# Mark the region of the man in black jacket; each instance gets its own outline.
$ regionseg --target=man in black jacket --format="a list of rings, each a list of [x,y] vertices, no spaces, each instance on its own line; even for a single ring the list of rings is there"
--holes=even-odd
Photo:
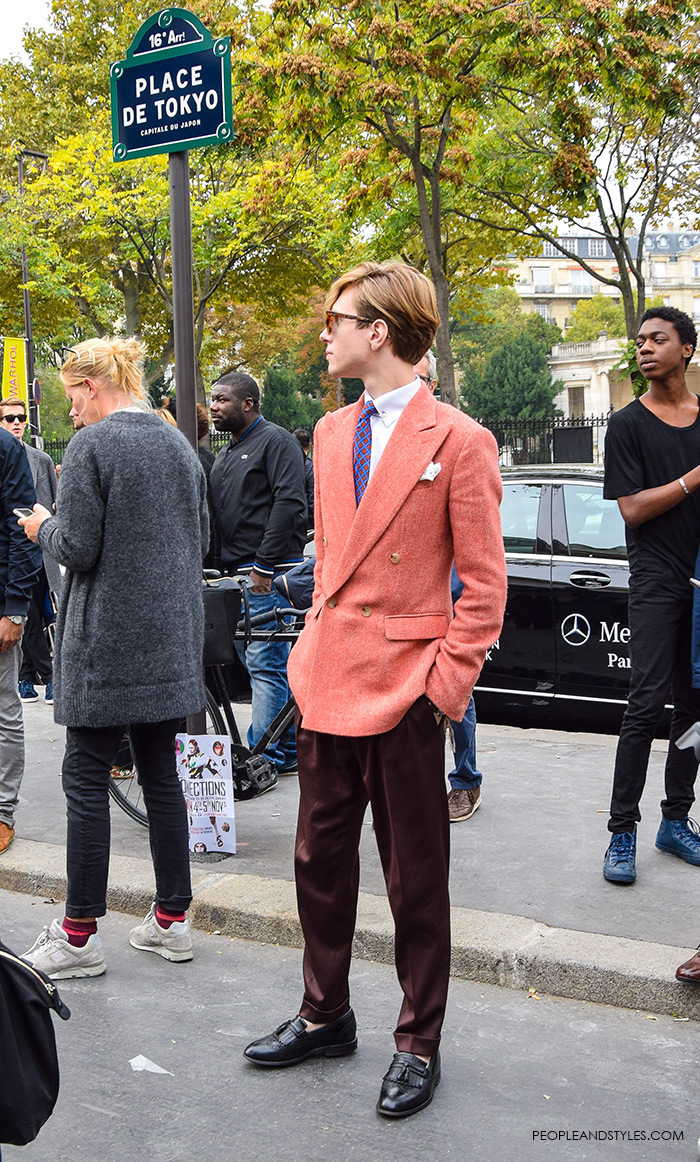
[[[19,507],[32,508],[36,501],[36,495],[24,447],[9,432],[0,429],[0,852],[5,851],[14,837],[14,819],[24,767],[24,738],[22,709],[18,688],[20,653],[18,646],[26,620],[30,597],[41,566],[41,552],[27,540],[13,510]]]
[[[216,430],[231,432],[232,439],[215,460],[209,479],[211,507],[219,538],[221,567],[228,574],[250,576],[250,610],[253,615],[284,604],[272,583],[275,576],[302,560],[307,528],[307,511],[303,455],[299,444],[289,432],[265,420],[259,411],[260,395],[256,382],[243,372],[226,373],[211,389],[211,415]],[[239,653],[250,675],[252,692],[252,722],[248,735],[248,746],[254,746],[290,696],[286,672],[289,643],[254,643]],[[296,771],[296,750],[292,736],[273,745],[267,753],[279,771]]]

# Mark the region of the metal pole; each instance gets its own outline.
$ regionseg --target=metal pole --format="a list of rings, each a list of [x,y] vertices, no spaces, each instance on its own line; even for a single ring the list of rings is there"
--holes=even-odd
[[[21,263],[22,273],[24,318],[25,322],[27,389],[29,409],[30,439],[32,446],[36,446],[39,429],[39,417],[38,410],[34,396],[34,361],[30,298],[28,286],[29,274],[26,249],[23,243],[21,249]],[[28,150],[23,150],[18,155],[19,188],[20,198],[23,197],[24,187],[23,157],[35,157],[46,163],[47,155],[38,151]]]
[[[196,392],[194,335],[192,235],[191,228],[188,150],[169,153],[170,220],[173,279],[173,315],[177,422],[179,428],[197,451]]]
[[[197,452],[197,439],[195,369],[193,294],[193,273],[188,150],[169,153],[170,220],[173,279],[173,315],[177,422],[179,427]],[[206,734],[206,716],[204,710],[187,717],[186,726],[189,735]]]

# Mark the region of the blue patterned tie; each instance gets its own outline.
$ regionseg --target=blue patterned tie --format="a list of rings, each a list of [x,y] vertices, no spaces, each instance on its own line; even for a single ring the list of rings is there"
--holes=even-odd
[[[359,504],[368,483],[371,457],[372,439],[370,418],[379,414],[372,400],[367,398],[358,421],[355,433],[353,448],[353,466],[356,503]]]

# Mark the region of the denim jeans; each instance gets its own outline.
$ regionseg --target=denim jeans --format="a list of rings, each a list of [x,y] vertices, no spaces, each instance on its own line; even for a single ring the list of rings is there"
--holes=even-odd
[[[452,789],[474,789],[482,784],[482,775],[476,766],[476,715],[474,701],[472,696],[461,722],[451,721],[455,750],[455,769],[449,773],[449,779]]]
[[[249,748],[254,747],[270,724],[282,709],[291,695],[287,679],[287,663],[291,643],[283,641],[271,642],[253,642],[244,650],[242,644],[236,643],[236,650],[250,677],[252,694],[252,721],[246,737]],[[265,754],[280,770],[296,763],[296,745],[293,724],[285,736],[267,748]],[[269,594],[254,593],[248,589],[251,617],[275,608],[284,608],[287,604],[274,586]]]
[[[67,727],[63,767],[63,786],[67,802],[67,892],[66,915],[76,920],[105,915],[110,843],[110,815],[108,793],[109,772],[124,732],[123,726],[101,728]],[[156,902],[173,911],[186,910],[191,901],[187,813],[176,770],[175,741],[179,719],[155,723],[136,724],[131,727],[131,736],[149,820],[149,836],[156,881]]]
[[[18,643],[10,650],[0,654],[0,820],[12,828],[19,799],[19,792],[24,770],[24,731],[22,706],[18,691],[18,674],[21,658],[20,647]]]

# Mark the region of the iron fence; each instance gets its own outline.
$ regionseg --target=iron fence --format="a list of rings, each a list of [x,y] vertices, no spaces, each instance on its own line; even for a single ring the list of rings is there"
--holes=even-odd
[[[480,423],[494,433],[499,449],[499,459],[502,466],[529,465],[557,463],[603,463],[604,437],[612,410],[606,415],[564,418],[554,417],[532,420],[501,417],[480,419]],[[44,440],[44,450],[59,464],[69,442],[69,438]],[[211,432],[211,450],[216,454],[229,442],[230,434],[226,432]]]
[[[499,449],[499,463],[505,467],[510,466],[561,463],[603,464],[605,434],[612,411],[605,415],[582,417],[551,417],[533,420],[502,417],[480,419],[480,423],[491,431],[496,439]]]

